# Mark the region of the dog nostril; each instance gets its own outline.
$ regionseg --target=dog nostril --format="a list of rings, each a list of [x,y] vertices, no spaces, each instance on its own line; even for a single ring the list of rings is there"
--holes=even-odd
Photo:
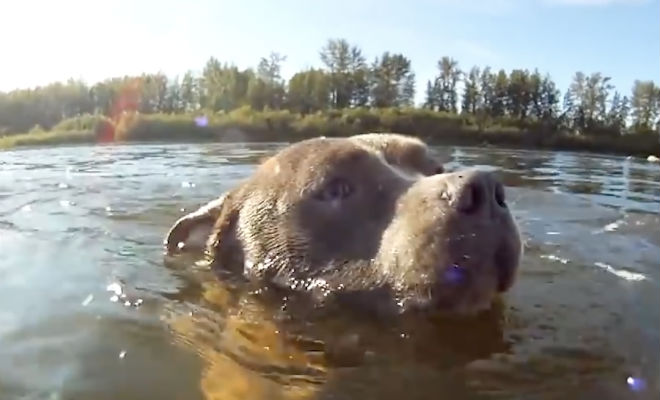
[[[471,182],[463,188],[460,194],[458,204],[458,209],[462,212],[468,214],[472,214],[478,211],[483,203],[484,197],[484,187],[477,182]]]
[[[503,185],[499,182],[497,182],[495,186],[495,198],[496,202],[500,207],[505,208],[507,207],[505,199],[505,193]]]

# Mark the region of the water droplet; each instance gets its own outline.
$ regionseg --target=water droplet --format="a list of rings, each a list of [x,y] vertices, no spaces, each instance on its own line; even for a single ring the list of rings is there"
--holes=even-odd
[[[179,242],[177,245],[178,249],[182,249],[185,245],[185,243],[183,242]]]
[[[122,295],[122,288],[120,284],[116,282],[113,282],[106,287],[106,290],[115,293],[118,297],[121,293]]]
[[[119,353],[119,358],[122,359],[124,359],[126,355],[127,351],[123,350]]]
[[[88,305],[93,301],[94,297],[92,294],[89,294],[83,301],[82,303],[81,303],[83,307],[87,306]]]
[[[630,376],[626,379],[626,381],[630,388],[634,391],[641,391],[645,389],[646,385],[645,381],[643,379]]]
[[[206,116],[202,115],[202,116],[195,117],[194,120],[195,124],[199,127],[206,127],[208,124],[208,119]]]
[[[465,280],[466,276],[466,271],[462,269],[459,265],[453,263],[450,267],[445,270],[444,276],[447,282],[451,284],[461,284]]]

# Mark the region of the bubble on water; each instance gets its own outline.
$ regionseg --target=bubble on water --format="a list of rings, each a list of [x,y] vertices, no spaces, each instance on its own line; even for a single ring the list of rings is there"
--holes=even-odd
[[[127,351],[126,350],[122,350],[121,352],[120,350],[119,357],[120,359],[124,359],[127,353]]]
[[[20,209],[24,212],[28,212],[32,211],[31,205],[27,204],[29,205],[25,205]]]
[[[128,307],[131,306],[130,300],[129,302],[128,300],[124,302],[124,306]]]
[[[134,305],[137,307],[138,307],[143,303],[143,299],[139,298],[135,301]]]
[[[197,126],[200,127],[206,127],[208,124],[208,119],[206,116],[202,115],[202,116],[195,117],[194,121]]]
[[[107,285],[106,290],[114,293],[118,296],[122,294],[123,291],[121,286],[119,283],[115,282],[114,282]]]
[[[62,182],[58,184],[58,188],[64,189],[70,187],[65,183]]]
[[[72,204],[73,203],[68,200],[60,200],[60,202],[59,202],[62,207],[67,208],[71,206]]]
[[[119,299],[120,298],[116,295],[114,295],[110,297],[110,301],[113,302],[117,302]]]
[[[630,388],[634,391],[640,391],[644,390],[646,386],[646,382],[641,378],[637,378],[630,376],[626,379],[626,381]]]
[[[93,294],[89,294],[83,301],[82,303],[81,303],[83,307],[88,305],[92,302],[94,298]]]

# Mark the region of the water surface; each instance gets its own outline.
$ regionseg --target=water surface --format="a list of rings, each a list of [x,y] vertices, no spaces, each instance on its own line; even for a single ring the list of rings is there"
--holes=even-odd
[[[345,315],[294,321],[282,309],[221,285],[203,266],[188,262],[164,263],[161,239],[176,218],[224,192],[250,174],[259,160],[284,144],[175,144],[34,149],[0,153],[0,399],[258,399],[359,398],[363,399],[441,398],[658,398],[660,375],[660,271],[660,168],[643,160],[562,152],[547,152],[458,147],[434,148],[450,169],[472,166],[498,170],[508,187],[508,198],[525,239],[525,254],[518,284],[493,311],[469,320],[432,320],[405,319],[391,325]]]

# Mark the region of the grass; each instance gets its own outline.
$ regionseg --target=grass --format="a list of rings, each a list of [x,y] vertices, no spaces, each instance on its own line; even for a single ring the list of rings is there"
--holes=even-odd
[[[363,109],[333,110],[302,115],[283,110],[257,112],[245,106],[227,113],[206,114],[207,124],[197,124],[195,118],[201,115],[187,114],[148,114],[126,113],[112,120],[102,116],[85,115],[60,122],[50,132],[35,128],[28,133],[0,137],[0,148],[11,148],[23,146],[51,146],[69,144],[113,142],[134,142],[157,141],[161,142],[244,141],[293,141],[316,136],[346,136],[367,132],[395,132],[417,136],[432,144],[478,145],[487,144],[511,147],[587,151],[645,156],[649,154],[660,154],[660,144],[656,134],[598,135],[586,135],[580,136],[554,131],[538,123],[528,123],[521,127],[520,122],[507,119],[480,121],[471,115],[461,115],[438,112],[422,109]]]

